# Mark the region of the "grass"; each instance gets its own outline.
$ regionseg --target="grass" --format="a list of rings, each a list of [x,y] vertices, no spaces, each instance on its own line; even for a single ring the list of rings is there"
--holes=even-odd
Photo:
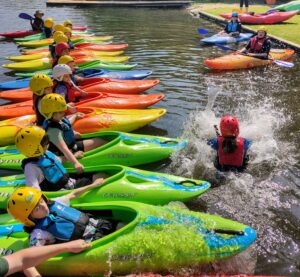
[[[268,29],[268,33],[270,34],[297,44],[300,45],[300,37],[299,33],[300,27],[300,15],[298,14],[287,21],[280,24],[266,25]],[[233,4],[231,8],[213,8],[205,9],[205,12],[211,14],[215,16],[219,16],[220,13],[223,13],[232,12],[232,8],[237,8],[239,6]],[[264,12],[270,9],[271,9],[271,7],[265,6],[250,6],[250,11],[254,11],[256,13]],[[250,25],[242,24],[256,31],[258,27],[260,26],[258,25]]]

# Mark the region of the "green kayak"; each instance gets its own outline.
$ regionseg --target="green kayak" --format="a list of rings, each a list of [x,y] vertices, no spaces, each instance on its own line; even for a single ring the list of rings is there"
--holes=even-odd
[[[191,211],[171,205],[162,207],[134,202],[116,202],[74,204],[73,207],[89,213],[109,220],[123,227],[100,239],[93,242],[91,248],[78,254],[63,254],[50,259],[38,267],[41,274],[47,276],[82,276],[106,274],[119,275],[134,272],[137,268],[141,272],[158,272],[190,266],[204,264],[238,254],[252,244],[256,238],[256,231],[243,224],[217,216]],[[11,253],[28,247],[28,235],[24,232],[16,232],[7,237],[0,238],[2,253]],[[7,215],[0,215],[0,224],[7,224]]]
[[[277,6],[274,8],[275,10],[286,11],[293,11],[298,10],[298,14],[300,11],[300,1],[291,1],[291,2]]]
[[[186,147],[187,141],[178,139],[159,137],[147,135],[142,135],[119,132],[96,132],[98,133],[84,134],[80,138],[85,139],[95,137],[100,137],[108,142],[104,145],[100,146],[100,147],[84,153],[84,157],[78,161],[86,167],[97,165],[112,164],[118,164],[131,166],[145,164],[161,160],[166,158],[176,151]],[[0,168],[7,169],[13,169],[20,170],[22,161],[25,157],[18,151],[14,145],[10,146],[0,147]],[[74,167],[69,161],[63,164],[68,170]]]
[[[174,201],[188,201],[200,195],[209,189],[210,185],[207,181],[196,180],[160,173],[156,173],[127,167],[118,165],[101,165],[97,166],[86,167],[85,172],[101,174],[106,180],[102,186],[84,194],[71,203],[88,203],[106,201],[120,201],[125,200],[134,201],[158,205],[162,205]],[[0,178],[0,208],[5,209],[7,200],[10,194],[14,191],[16,187],[25,186],[24,174],[7,177]],[[50,198],[58,197],[68,193],[71,191],[65,190],[54,192],[43,192]]]

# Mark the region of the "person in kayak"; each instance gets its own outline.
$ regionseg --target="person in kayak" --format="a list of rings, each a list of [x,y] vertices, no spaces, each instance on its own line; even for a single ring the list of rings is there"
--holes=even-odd
[[[67,42],[67,38],[64,36],[63,32],[59,31],[58,31],[53,34],[53,43],[49,45],[49,51],[51,55],[52,59],[56,59],[56,55],[55,50],[56,44],[60,43],[61,42]]]
[[[72,125],[76,120],[81,118],[85,115],[81,113],[77,113],[68,118],[65,117],[65,112],[67,109],[66,101],[61,95],[55,93],[49,94],[43,97],[41,101],[41,112],[47,120],[44,121],[43,127],[46,131],[49,137],[50,143],[49,150],[59,156],[63,156],[74,165],[77,172],[82,173],[84,168],[84,167],[76,158],[82,158],[84,153],[93,149],[97,148],[106,143],[106,141],[97,137],[88,139],[80,140],[81,134],[73,130]]]
[[[52,35],[52,28],[54,24],[54,22],[52,18],[47,18],[44,23],[43,34],[44,32],[45,38],[50,38]]]
[[[271,49],[271,43],[268,37],[267,36],[267,28],[264,26],[260,26],[257,31],[257,35],[251,38],[248,44],[242,49],[236,52],[240,53],[244,53],[249,56],[261,59],[268,59],[269,53]]]
[[[43,11],[37,10],[34,15],[34,17],[30,22],[33,32],[34,31],[42,32],[44,27],[44,22],[42,18],[44,15]]]
[[[24,249],[3,257],[0,257],[0,276],[9,276],[15,273],[23,271],[26,276],[34,276],[36,277],[41,276],[35,267],[50,258],[63,253],[68,252],[75,253],[79,253],[91,247],[91,244],[88,243],[81,239],[76,240],[56,245],[50,245],[38,247],[33,249],[31,248]]]
[[[64,21],[64,26],[69,28],[72,29],[73,25],[72,21],[71,20],[68,20]]]
[[[85,186],[90,185],[92,182],[97,180],[98,175],[86,174],[80,177],[74,174],[68,174],[66,170],[61,163],[61,159],[48,150],[49,144],[49,138],[45,130],[37,126],[29,126],[20,130],[15,137],[16,148],[26,157],[22,162],[22,166],[24,173],[27,186],[40,190],[47,191],[57,191],[62,189],[66,189],[68,190]]]
[[[65,35],[61,35],[56,37],[54,48],[55,46],[55,53],[52,57],[52,68],[54,68],[57,64],[59,58],[64,55],[69,55],[70,51],[70,47],[68,43],[68,39]]]
[[[77,102],[76,92],[77,92],[82,96],[86,96],[87,94],[88,93],[82,90],[77,86],[76,86],[71,77],[73,73],[71,69],[68,65],[64,64],[57,64],[53,69],[53,77],[55,81],[54,82],[53,92],[57,93],[63,96],[67,103],[73,102]]]
[[[91,242],[99,239],[113,232],[115,229],[110,221],[100,218],[95,218],[91,215],[80,211],[74,208],[70,207],[70,201],[83,193],[96,187],[103,184],[101,180],[88,186],[74,190],[68,194],[58,198],[48,199],[41,191],[28,187],[17,188],[8,199],[7,210],[13,217],[24,224],[26,232],[30,233],[29,246],[41,246],[63,242],[67,242],[79,239],[83,239],[87,242]]]
[[[68,38],[68,43],[70,47],[70,49],[74,49],[75,48],[73,42],[71,40],[72,35],[72,31],[71,28],[67,27],[65,27],[63,33],[64,31],[64,35]]]
[[[236,171],[240,172],[246,169],[249,158],[247,153],[249,148],[251,144],[250,140],[239,136],[239,124],[237,118],[234,116],[225,116],[221,118],[220,125],[221,135],[219,135],[217,131],[217,137],[209,140],[208,143],[213,149],[217,151],[217,156],[214,164],[217,169],[221,171]]]
[[[232,19],[228,22],[227,23],[224,29],[224,30],[219,33],[220,34],[222,35],[227,34],[231,36],[239,36],[242,30],[242,26],[238,19],[238,14],[237,12],[233,12],[231,18]]]

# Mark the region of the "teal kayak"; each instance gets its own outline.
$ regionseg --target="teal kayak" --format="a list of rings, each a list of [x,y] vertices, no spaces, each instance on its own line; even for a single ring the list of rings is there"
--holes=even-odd
[[[97,165],[114,164],[126,165],[131,166],[145,164],[161,160],[169,157],[175,151],[185,148],[187,144],[187,141],[178,139],[159,137],[147,135],[142,135],[117,132],[99,132],[81,135],[82,139],[97,137],[101,138],[107,141],[107,143],[93,150],[85,152],[83,158],[78,161],[86,167]],[[20,170],[22,161],[25,157],[16,149],[15,145],[10,145],[12,146],[0,147],[0,168]],[[65,162],[64,165],[69,171],[74,166],[69,162]]]
[[[99,216],[118,224],[119,228],[102,238],[92,242],[92,247],[78,254],[63,254],[50,259],[39,266],[38,269],[41,274],[47,276],[98,276],[109,272],[114,276],[133,272],[137,269],[142,272],[161,272],[170,269],[179,269],[185,267],[205,264],[238,254],[252,244],[256,238],[255,230],[243,224],[217,216],[187,210],[174,205],[156,206],[135,202],[115,202],[101,202],[73,204],[73,207],[91,214],[95,217]],[[2,253],[11,253],[28,247],[28,234],[24,232],[16,232],[7,237],[0,238]],[[7,221],[7,215],[0,215],[0,224],[10,228],[15,221]]]
[[[164,174],[135,169],[119,165],[98,165],[85,168],[86,173],[100,174],[106,179],[104,184],[96,189],[82,195],[78,199],[72,200],[74,204],[81,203],[87,203],[107,201],[120,201],[124,200],[141,202],[156,205],[161,205],[169,203],[171,201],[181,201],[185,202],[197,197],[209,189],[210,185],[207,181],[196,180]],[[0,209],[6,209],[7,200],[16,187],[25,186],[24,174],[22,174],[0,178]],[[71,191],[65,190],[54,192],[44,192],[48,198],[53,198],[63,196]]]

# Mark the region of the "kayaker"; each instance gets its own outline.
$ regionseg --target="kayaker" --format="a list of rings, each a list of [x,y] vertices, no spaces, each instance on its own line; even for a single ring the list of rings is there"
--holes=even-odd
[[[50,151],[48,151],[49,143],[49,138],[45,130],[37,126],[29,126],[20,130],[15,137],[16,148],[26,157],[22,162],[22,166],[24,173],[27,186],[40,190],[47,191],[57,191],[62,189],[66,189],[68,190],[89,185],[98,178],[97,174],[87,174],[80,176],[73,174],[69,175],[62,164],[62,160]]]
[[[237,12],[233,12],[231,18],[232,19],[228,22],[227,23],[223,31],[222,31],[218,34],[227,34],[234,37],[239,36],[242,30],[241,28],[242,28],[241,24],[238,19],[238,14]]]
[[[91,247],[91,244],[88,243],[81,239],[55,245],[49,245],[45,246],[37,247],[33,249],[29,248],[18,251],[12,254],[0,257],[0,276],[9,276],[15,273],[23,271],[26,276],[34,276],[36,277],[41,276],[35,267],[45,261],[57,255],[67,252],[75,253],[79,253]]]
[[[41,10],[37,10],[34,15],[34,17],[30,22],[33,31],[42,32],[44,27],[44,22],[42,18],[44,15],[44,14]]]
[[[73,102],[77,102],[76,91],[82,96],[86,96],[87,94],[88,93],[84,91],[74,84],[71,77],[73,73],[71,69],[68,65],[64,64],[57,64],[53,69],[53,77],[55,81],[54,84],[53,92],[57,93],[63,96],[67,103]]]
[[[61,35],[56,37],[54,48],[55,46],[55,53],[53,57],[52,55],[52,68],[54,68],[57,64],[59,58],[64,55],[69,55],[70,51],[70,47],[68,43],[68,39],[65,35]]]
[[[264,26],[260,26],[257,31],[257,35],[251,38],[248,44],[242,49],[236,52],[240,53],[244,53],[249,56],[262,59],[268,59],[269,53],[271,49],[271,43],[268,37],[267,36],[267,28]]]
[[[234,116],[228,116],[221,117],[220,125],[221,135],[217,133],[217,137],[209,140],[208,143],[213,149],[217,151],[217,155],[215,163],[216,168],[221,171],[242,171],[246,168],[249,158],[247,152],[251,144],[250,140],[244,138],[239,136],[239,124],[237,118]]]
[[[72,29],[73,25],[72,21],[71,20],[68,20],[64,21],[64,26],[69,28]]]
[[[72,41],[71,42],[72,32],[71,28],[67,27],[65,27],[63,33],[64,31],[64,35],[68,38],[68,43],[70,47],[70,49],[74,49],[74,45]]]
[[[54,22],[52,18],[46,18],[45,22],[44,23],[44,27],[43,32],[45,36],[45,38],[50,38],[52,35],[52,28],[54,24]]]
[[[56,58],[55,48],[56,44],[58,44],[60,42],[67,42],[67,38],[64,36],[63,32],[59,31],[58,31],[53,34],[53,43],[49,45],[49,50],[52,58]]]
[[[55,32],[62,32],[63,34],[64,29],[64,25],[62,24],[56,24],[53,29],[53,34],[54,36]]]
[[[24,224],[26,232],[30,233],[30,238],[29,242],[30,246],[42,246],[62,242],[66,242],[78,239],[84,239],[87,243],[101,238],[111,233],[115,229],[110,221],[98,217],[94,219],[91,214],[84,213],[74,208],[70,207],[70,200],[74,199],[83,193],[102,184],[99,180],[89,186],[77,189],[66,195],[52,200],[48,199],[41,191],[29,187],[17,188],[8,199],[7,211],[16,219]]]
[[[79,83],[77,82],[82,82],[85,78],[80,76],[76,74],[76,68],[77,70],[73,57],[72,57],[68,55],[63,55],[65,56],[60,57],[58,61],[58,64],[65,64],[69,66],[72,72],[72,76],[71,74],[70,77],[74,84],[76,85]]]
[[[81,134],[73,130],[72,125],[76,120],[81,118],[85,115],[81,113],[77,113],[68,118],[65,117],[65,112],[67,109],[66,100],[60,95],[53,93],[54,94],[49,94],[43,97],[41,101],[41,112],[47,120],[44,121],[43,127],[46,131],[49,137],[50,143],[49,150],[59,156],[63,156],[74,165],[77,172],[82,173],[84,168],[84,167],[76,158],[82,158],[85,152],[97,148],[106,143],[105,140],[97,137],[88,139],[80,140]]]

